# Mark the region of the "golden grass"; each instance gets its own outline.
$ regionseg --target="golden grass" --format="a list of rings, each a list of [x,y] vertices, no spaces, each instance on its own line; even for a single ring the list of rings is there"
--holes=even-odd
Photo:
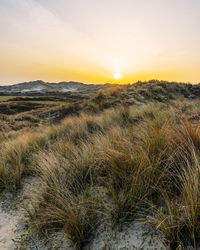
[[[147,218],[149,223],[153,224],[157,230],[161,230],[164,234],[168,244],[172,247],[184,247],[190,243],[195,249],[200,233],[199,221],[200,215],[200,169],[199,165],[200,127],[197,123],[190,122],[182,109],[184,105],[190,108],[191,114],[196,112],[195,104],[187,103],[179,103],[165,104],[151,103],[146,105],[129,107],[124,103],[121,107],[109,109],[98,115],[81,114],[77,117],[69,117],[58,124],[17,135],[1,142],[0,181],[1,188],[18,189],[24,176],[36,174],[40,179],[40,188],[36,195],[32,195],[34,210],[32,218],[35,222],[36,232],[48,233],[60,229],[64,230],[68,239],[78,248],[83,247],[93,236],[97,227],[102,223],[123,223],[132,221],[139,217]]]

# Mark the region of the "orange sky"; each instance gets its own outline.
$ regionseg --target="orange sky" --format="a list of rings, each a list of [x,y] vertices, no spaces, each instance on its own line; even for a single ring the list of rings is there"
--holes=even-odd
[[[194,0],[94,0],[1,0],[0,17],[0,85],[39,79],[52,82],[64,81],[80,81],[88,83],[104,83],[108,82],[131,83],[140,80],[158,79],[191,82],[195,83],[200,82],[200,52],[199,48],[200,40],[199,18],[200,6],[200,1]],[[113,76],[117,72],[121,73],[121,79],[115,80]]]

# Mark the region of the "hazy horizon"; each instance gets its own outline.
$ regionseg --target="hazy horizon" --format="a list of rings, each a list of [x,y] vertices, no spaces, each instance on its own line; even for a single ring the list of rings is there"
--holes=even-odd
[[[40,79],[47,82],[76,81],[87,83],[130,83],[153,79],[172,81],[198,83],[200,82],[200,52],[199,47],[200,41],[199,20],[200,2],[196,0],[126,0],[122,1],[118,0],[56,0],[1,0],[0,13],[0,32],[1,36],[0,45],[0,85],[7,85]],[[114,79],[116,74],[120,75],[119,79]]]
[[[96,85],[101,84],[99,85],[110,84],[120,84],[124,85],[129,84],[136,84],[136,83],[141,81],[142,82],[148,82],[154,80],[168,82],[173,82],[189,84],[200,84],[200,82],[197,82],[195,83],[187,81],[188,82],[180,81],[173,81],[162,79],[155,79],[143,80],[139,80],[131,82],[124,83],[120,83],[120,80],[111,82],[97,83],[99,82],[89,82],[79,81],[69,80],[53,81],[47,81],[40,79],[34,79],[36,80],[31,80],[15,82],[5,83],[4,84],[0,83],[0,86],[7,86],[19,84],[24,83],[41,81],[45,83],[55,83],[57,84],[63,82],[77,82],[85,84],[92,84]]]

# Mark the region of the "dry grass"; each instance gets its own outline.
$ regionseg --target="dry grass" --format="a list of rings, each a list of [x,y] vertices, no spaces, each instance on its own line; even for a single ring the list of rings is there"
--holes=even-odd
[[[200,128],[198,122],[192,123],[188,118],[189,109],[191,115],[196,114],[198,102],[179,102],[167,104],[151,103],[139,106],[134,105],[130,107],[125,103],[119,107],[107,110],[97,115],[82,114],[77,117],[69,117],[58,124],[38,129],[33,132],[26,132],[1,141],[0,182],[2,188],[16,189],[20,187],[23,176],[32,175],[39,175],[41,187],[32,198],[34,209],[31,213],[31,219],[34,223],[35,232],[48,234],[63,229],[67,238],[78,248],[82,248],[93,236],[97,227],[103,223],[123,223],[132,221],[139,217],[148,218],[148,222],[153,224],[156,228],[164,233],[167,242],[172,248],[183,247],[189,244],[195,248],[200,236],[199,220],[200,216],[200,168],[199,164]],[[94,97],[93,102],[101,102],[103,93]],[[109,93],[116,96],[118,91]]]

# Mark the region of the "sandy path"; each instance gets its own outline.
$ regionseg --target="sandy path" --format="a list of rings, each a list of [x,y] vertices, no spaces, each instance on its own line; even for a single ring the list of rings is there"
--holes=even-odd
[[[5,213],[0,207],[0,249],[3,250],[12,250],[16,249],[15,246],[13,239],[17,238],[16,237],[17,223],[19,218],[17,215],[13,215],[8,213]]]
[[[24,211],[22,207],[22,206],[27,199],[26,198],[26,192],[29,191],[31,184],[29,184],[32,180],[31,178],[27,180],[29,181],[24,181],[23,186],[23,187],[20,192],[16,195],[13,194],[5,191],[1,194],[0,199],[0,250],[16,250],[20,248],[16,247],[15,241],[20,235],[22,229],[21,228],[22,219],[24,216]]]
[[[21,190],[15,195],[6,191],[1,194],[0,199],[0,250],[13,250],[22,249],[19,247],[19,241],[17,245],[16,239],[20,240],[21,234],[25,234],[26,232],[23,227],[25,215],[24,207],[29,207],[30,203],[30,198],[29,194],[34,192],[34,188],[38,186],[37,178],[33,177],[23,179],[23,185]],[[26,245],[25,249],[29,249]]]

